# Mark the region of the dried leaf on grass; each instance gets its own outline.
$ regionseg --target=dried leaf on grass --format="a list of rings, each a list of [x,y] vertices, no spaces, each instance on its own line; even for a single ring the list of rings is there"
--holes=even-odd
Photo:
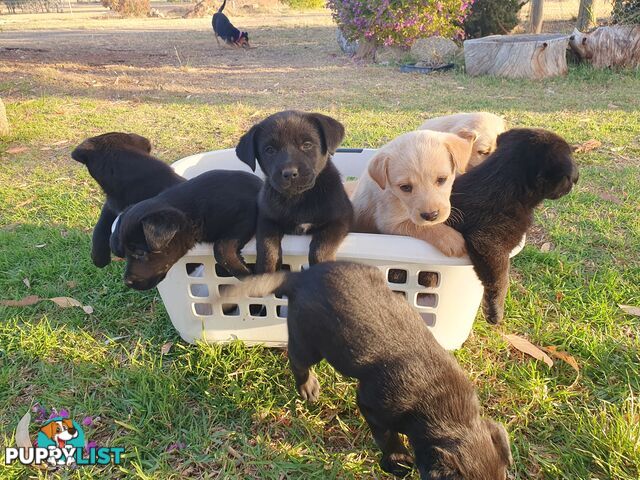
[[[602,142],[598,140],[594,139],[591,139],[587,141],[574,147],[574,151],[577,153],[585,153],[596,149],[602,146]]]
[[[29,428],[31,417],[30,413],[28,411],[21,419],[18,424],[16,428],[15,439],[17,447],[22,448],[30,448],[33,446],[29,436]]]
[[[6,150],[7,155],[8,154],[16,154],[24,152],[28,150],[28,148],[26,147],[13,147]]]
[[[635,316],[640,316],[640,307],[628,305],[620,304],[617,305],[627,314]]]
[[[35,295],[31,295],[18,300],[0,300],[0,305],[14,307],[20,307],[33,305],[41,301],[42,299]]]
[[[54,297],[49,299],[57,305],[62,308],[82,307],[82,304],[77,300],[71,297]]]
[[[503,338],[509,342],[513,347],[522,352],[532,357],[545,362],[549,367],[553,367],[553,360],[542,350],[525,339],[516,335],[510,334],[502,334]]]
[[[35,295],[31,295],[18,300],[0,300],[0,306],[21,307],[34,305],[44,300],[49,300],[53,302],[61,308],[65,308],[80,307],[87,314],[92,314],[94,310],[92,306],[87,305],[83,306],[81,302],[71,297],[63,297],[41,298]]]
[[[31,287],[30,281],[29,279],[25,277],[26,278],[22,278],[24,279],[22,280],[26,287],[29,288]]]
[[[167,355],[173,345],[173,342],[165,342],[167,343],[163,344],[160,351],[161,355]]]
[[[548,252],[552,249],[553,245],[549,242],[546,242],[542,244],[540,248],[540,251],[544,253]]]
[[[580,372],[580,368],[575,358],[566,352],[558,350],[555,346],[543,347],[543,349],[551,356],[558,359],[563,361],[569,365],[579,374]]]

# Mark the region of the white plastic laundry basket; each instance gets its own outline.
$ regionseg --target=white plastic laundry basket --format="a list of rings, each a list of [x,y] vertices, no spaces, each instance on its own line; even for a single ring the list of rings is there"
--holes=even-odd
[[[338,260],[348,260],[376,266],[384,273],[392,290],[404,296],[410,304],[424,319],[441,345],[449,350],[458,349],[468,337],[483,294],[483,288],[468,258],[445,257],[434,247],[420,240],[408,237],[385,235],[352,233],[347,236],[337,254]],[[211,244],[199,244],[172,267],[158,289],[174,326],[185,341],[225,342],[238,339],[248,344],[263,344],[271,346],[285,346],[287,341],[286,316],[286,300],[272,296],[264,298],[248,298],[236,303],[222,303],[218,293],[224,286],[239,282],[216,265]],[[238,160],[232,148],[190,156],[173,164],[173,170],[187,178],[192,178],[203,172],[216,169],[250,171],[247,165]],[[340,149],[332,159],[344,177],[359,177],[375,152],[371,149]],[[282,241],[283,267],[295,271],[307,266],[310,236],[287,236]],[[243,255],[248,263],[254,263],[256,254],[255,239],[243,248]],[[264,176],[259,170],[256,175]]]

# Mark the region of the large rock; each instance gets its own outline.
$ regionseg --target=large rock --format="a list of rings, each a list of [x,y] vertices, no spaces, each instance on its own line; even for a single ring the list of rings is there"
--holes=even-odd
[[[450,62],[451,60],[459,50],[458,45],[451,40],[440,37],[428,37],[430,38],[418,39],[411,48],[410,53],[411,57],[416,61],[429,66],[435,66]]]
[[[381,46],[376,50],[375,59],[376,63],[385,64],[402,63],[410,59],[410,52],[408,49],[394,46]]]

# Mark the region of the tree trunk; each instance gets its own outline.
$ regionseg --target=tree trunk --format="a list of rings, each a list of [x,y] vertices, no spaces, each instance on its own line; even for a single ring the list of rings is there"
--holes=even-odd
[[[551,34],[533,35],[525,34],[523,35],[498,35],[464,41],[465,68],[468,74],[473,76],[480,75],[491,75],[512,78],[521,78],[538,79],[567,74],[566,51],[570,36],[561,34]]]
[[[596,19],[595,17],[594,0],[581,0],[580,2],[579,9],[576,26],[575,28],[580,31],[588,30],[594,26]]]
[[[375,41],[363,38],[358,41],[358,47],[356,52],[354,58],[370,62],[374,62],[377,48]]]
[[[543,21],[543,10],[544,0],[531,0],[530,21],[530,27],[529,29],[530,33],[534,33],[537,34],[541,32]]]
[[[4,104],[1,98],[0,99],[0,136],[5,136],[9,134],[10,132],[9,125]]]

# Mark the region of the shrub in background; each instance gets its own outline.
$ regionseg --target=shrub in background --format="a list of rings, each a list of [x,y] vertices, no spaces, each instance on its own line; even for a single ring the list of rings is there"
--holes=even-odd
[[[518,0],[475,0],[471,8],[470,14],[466,18],[464,22],[464,28],[466,36],[470,38],[475,38],[497,34],[508,34],[519,22],[518,14],[520,10],[528,1]]]
[[[116,12],[125,17],[139,17],[148,16],[150,9],[150,0],[101,0],[102,5]]]
[[[326,4],[325,0],[283,0],[283,4],[284,3],[294,9],[319,9],[324,8]]]
[[[625,24],[640,24],[640,0],[614,0],[613,17],[614,23]]]
[[[367,44],[374,53],[377,46],[388,46],[408,48],[418,39],[436,35],[448,38],[462,38],[463,34],[462,23],[467,15],[473,0],[328,0],[327,5],[332,11],[333,17],[346,38],[352,41],[359,40],[361,44]]]

